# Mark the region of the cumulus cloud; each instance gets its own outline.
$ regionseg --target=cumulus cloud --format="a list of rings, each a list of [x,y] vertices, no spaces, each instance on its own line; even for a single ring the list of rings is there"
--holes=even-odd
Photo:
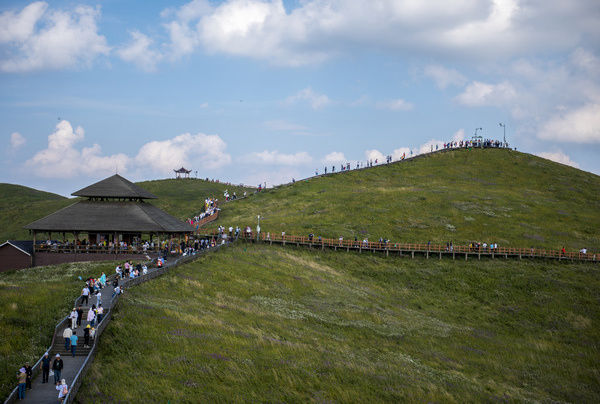
[[[209,135],[201,133],[195,134],[185,133],[170,139],[159,141],[148,142],[141,147],[135,159],[136,164],[142,168],[147,167],[156,172],[167,174],[172,173],[172,170],[181,166],[199,166],[206,169],[216,169],[222,167],[231,163],[231,157],[226,151],[226,143],[217,135]]]
[[[474,81],[467,86],[463,92],[456,97],[456,100],[460,103],[467,106],[503,106],[515,99],[516,95],[516,91],[512,84],[506,81],[496,84],[489,84],[477,81]]]
[[[383,162],[385,161],[385,157],[383,153],[382,153],[378,150],[375,149],[365,150],[365,158],[368,160],[372,160],[374,164],[375,163],[376,159],[378,164]]]
[[[161,53],[151,48],[153,40],[138,31],[134,31],[130,33],[131,37],[131,41],[116,51],[118,55],[123,60],[133,63],[143,70],[148,71],[155,71],[157,63],[163,58]]]
[[[465,133],[464,129],[461,128],[454,133],[451,139],[454,143],[454,141],[459,141],[464,140],[465,137]]]
[[[566,111],[558,116],[552,118],[539,129],[538,137],[542,139],[566,142],[587,143],[600,143],[600,104],[588,104],[581,107]]]
[[[322,163],[326,165],[333,165],[348,162],[343,152],[332,152],[328,154],[322,159]]]
[[[442,66],[436,65],[430,65],[425,67],[424,71],[425,75],[433,79],[436,83],[439,88],[444,89],[450,86],[463,86],[467,81],[466,77],[464,76],[456,70],[446,68]]]
[[[37,153],[26,162],[27,166],[33,169],[36,174],[42,177],[53,178],[66,178],[73,177],[81,173],[95,176],[113,173],[117,170],[126,170],[129,158],[124,154],[117,154],[109,156],[103,156],[99,145],[95,144],[91,147],[78,149],[74,145],[84,139],[84,131],[82,127],[73,128],[69,121],[63,120],[57,124],[54,132],[48,136],[48,144],[47,148]]]
[[[498,60],[525,55],[532,51],[563,50],[576,46],[583,38],[593,44],[600,40],[600,30],[597,26],[599,11],[592,1],[572,1],[567,8],[563,3],[533,0],[526,3],[516,0],[496,0],[484,2],[473,0],[460,0],[452,2],[441,0],[423,2],[386,0],[375,1],[365,0],[310,0],[299,2],[288,11],[281,0],[230,0],[214,3],[204,0],[195,0],[177,8],[164,12],[172,53],[177,56],[189,54],[201,47],[208,51],[264,60],[274,64],[293,66],[318,63],[337,55],[376,48],[397,51],[417,51],[431,56],[450,55],[478,60]],[[455,74],[448,84],[461,77]]]
[[[309,87],[301,90],[296,94],[291,96],[286,99],[285,103],[289,104],[293,104],[299,102],[305,101],[309,103],[313,109],[320,109],[331,104],[331,101],[328,96],[324,94],[320,94],[315,92]]]
[[[36,2],[27,6],[19,12],[7,11],[0,14],[0,47],[5,52],[0,62],[0,70],[7,72],[23,72],[46,69],[58,69],[88,65],[99,55],[108,55],[109,49],[105,37],[98,34],[97,21],[100,15],[99,9],[86,6],[78,6],[69,11],[49,10],[46,2]]]
[[[18,132],[13,132],[10,137],[10,140],[11,148],[16,150],[22,146],[26,143],[26,139]]]
[[[255,152],[248,155],[245,160],[250,163],[254,163],[272,165],[295,166],[311,164],[313,158],[306,152],[299,152],[292,154],[281,153],[276,150],[270,151],[266,150],[262,152]]]
[[[557,151],[555,152],[543,152],[536,154],[540,157],[550,160],[577,168],[579,168],[579,164],[571,160],[570,157],[561,151]]]
[[[392,99],[394,100],[381,101],[376,104],[377,108],[382,109],[387,109],[395,111],[407,111],[413,109],[413,104],[402,99]]]

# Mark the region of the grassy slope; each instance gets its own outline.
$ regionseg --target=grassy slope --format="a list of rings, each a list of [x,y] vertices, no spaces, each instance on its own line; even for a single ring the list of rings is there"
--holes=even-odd
[[[217,183],[196,179],[170,179],[141,182],[136,184],[156,195],[159,199],[149,201],[153,204],[173,215],[181,219],[185,219],[199,213],[203,210],[204,201],[208,196],[223,200],[223,191],[228,190],[231,196],[235,191],[238,197],[242,195],[244,191],[250,192],[254,192],[254,188],[247,188]]]
[[[115,264],[111,262],[105,263],[77,263],[27,269],[0,273],[0,344],[0,398],[6,397],[16,384],[15,371],[27,361],[33,365],[45,351],[50,344],[56,323],[67,315],[72,307],[74,300],[80,293],[83,282],[78,279],[79,275],[84,279],[90,276],[100,276],[103,270],[108,275],[113,273]]]
[[[210,255],[158,279],[129,290],[101,341],[100,350],[78,395],[82,402],[312,402],[404,402],[559,401],[596,402],[600,400],[598,349],[600,341],[600,309],[597,303],[600,280],[597,266],[580,264],[502,261],[462,261],[388,258],[378,255],[247,245],[243,244]]]
[[[4,183],[0,185],[0,221],[0,243],[10,239],[22,240],[31,238],[27,230],[23,229],[23,226],[31,222],[73,203],[73,200],[54,194],[37,190],[23,186]]]
[[[328,237],[367,237],[374,241],[380,237],[409,242],[445,242],[466,243],[473,241],[497,242],[502,246],[531,246],[578,249],[586,245],[587,249],[600,247],[600,176],[516,151],[489,150],[464,150],[449,152],[390,165],[308,180],[263,193],[224,206],[218,224],[256,226],[256,215],[261,214],[261,231],[282,232],[305,235],[311,232]]]

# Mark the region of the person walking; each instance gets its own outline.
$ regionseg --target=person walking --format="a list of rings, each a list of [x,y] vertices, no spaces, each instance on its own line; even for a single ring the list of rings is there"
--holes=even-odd
[[[102,311],[104,310],[101,304],[100,304],[97,309],[96,315],[97,319],[97,324],[101,324],[100,323],[102,320],[104,312]]]
[[[90,325],[91,323],[91,326],[94,326],[95,319],[96,315],[95,311],[95,307],[93,304],[92,308],[89,309],[87,315],[87,320]]]
[[[82,295],[82,304],[84,304],[87,306],[89,303],[89,295],[90,291],[88,285],[86,284],[82,290],[81,297]]]
[[[75,357],[76,347],[77,347],[78,337],[76,331],[75,331],[71,337],[71,352],[73,357]]]
[[[102,301],[101,298],[102,300],[102,295],[100,291],[100,289],[96,294],[96,300],[97,298],[96,304],[97,306],[101,305]]]
[[[23,367],[22,366],[17,373],[18,385],[18,398],[21,400],[25,399],[26,383],[27,376],[26,371],[27,370]]]
[[[89,323],[84,329],[84,348],[89,348],[89,343],[91,327]]]
[[[70,313],[69,317],[71,321],[71,327],[74,331],[77,327],[77,313],[76,308],[73,308],[72,312]]]
[[[83,315],[83,310],[81,305],[79,305],[77,309],[77,327],[81,327],[81,323]]]
[[[63,332],[63,336],[65,340],[65,351],[67,351],[68,353],[70,346],[70,339],[72,335],[72,331],[70,327],[67,326]]]
[[[42,383],[46,383],[48,382],[50,366],[50,360],[48,352],[47,351],[42,359]]]
[[[25,368],[27,377],[26,378],[26,389],[31,390],[32,370],[31,366],[30,365],[27,361],[24,367]]]
[[[103,288],[104,287],[106,286],[106,274],[103,272],[100,278],[100,282]]]
[[[60,380],[63,367],[64,366],[63,361],[60,356],[60,354],[56,354],[55,360],[53,362],[52,369],[54,373],[54,377],[55,385]]]
[[[58,402],[61,403],[63,402],[68,393],[68,386],[65,379],[62,379],[60,383],[58,381],[56,384],[56,389],[59,393],[58,394]]]

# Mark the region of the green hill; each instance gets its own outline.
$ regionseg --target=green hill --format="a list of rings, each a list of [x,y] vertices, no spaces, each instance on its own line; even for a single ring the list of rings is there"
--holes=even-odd
[[[597,249],[600,245],[600,177],[596,175],[531,155],[503,149],[449,151],[383,166],[314,178],[257,194],[249,198],[224,205],[218,224],[256,227],[257,215],[261,215],[261,231],[303,235],[314,231],[315,235],[376,240],[381,237],[404,242],[468,243],[474,241],[496,242],[501,246],[542,247],[577,249],[584,247]]]
[[[181,219],[185,219],[201,212],[204,206],[204,200],[208,197],[218,198],[220,201],[224,200],[223,194],[226,189],[231,196],[235,192],[238,197],[241,197],[245,191],[249,193],[254,192],[254,188],[228,185],[223,183],[219,183],[198,179],[193,179],[169,179],[139,182],[136,184],[156,195],[159,199],[149,201],[153,204],[173,215]]]
[[[22,226],[47,215],[70,204],[74,201],[56,194],[45,192],[22,186],[2,183],[0,186],[0,213],[0,242],[4,242],[8,239],[30,239],[31,237],[26,229]]]
[[[409,259],[374,254],[319,251],[290,247],[239,243],[127,291],[103,337],[96,357],[77,397],[78,402],[475,402],[599,402],[600,394],[598,354],[600,307],[597,303],[600,280],[597,265],[533,261],[494,260],[468,261]]]

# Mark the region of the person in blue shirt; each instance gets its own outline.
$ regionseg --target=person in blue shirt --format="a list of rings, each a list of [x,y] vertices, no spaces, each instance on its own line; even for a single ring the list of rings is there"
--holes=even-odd
[[[71,337],[71,352],[73,357],[75,357],[75,354],[77,345],[78,337],[76,331],[74,331]]]

